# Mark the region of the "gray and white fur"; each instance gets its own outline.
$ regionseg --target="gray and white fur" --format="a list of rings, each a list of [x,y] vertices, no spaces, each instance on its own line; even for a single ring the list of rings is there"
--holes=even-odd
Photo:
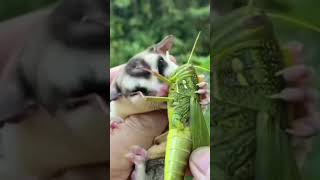
[[[60,0],[56,7],[51,7],[46,11],[40,14],[34,21],[25,24],[34,27],[29,31],[24,31],[25,40],[20,42],[15,54],[13,52],[0,75],[0,180],[8,180],[27,179],[26,176],[33,176],[41,180],[51,179],[57,172],[74,167],[89,165],[104,164],[105,169],[103,173],[108,173],[107,163],[109,159],[109,149],[107,145],[108,138],[106,130],[107,126],[105,122],[108,117],[108,106],[106,102],[106,85],[109,79],[105,70],[109,60],[106,55],[107,43],[100,43],[99,39],[108,42],[109,34],[105,25],[107,18],[102,23],[101,18],[107,16],[109,2],[100,0]],[[51,22],[59,31],[52,30]],[[75,17],[71,11],[76,11],[79,16]],[[86,9],[87,3],[91,5],[89,10]],[[25,22],[17,21],[17,25]],[[61,22],[60,26],[53,22]],[[13,40],[15,30],[11,35]],[[91,7],[98,7],[94,11]],[[54,19],[59,19],[62,21],[54,21]],[[75,36],[67,36],[71,34]]]
[[[137,54],[131,58],[116,78],[112,83],[110,89],[110,112],[111,120],[114,118],[119,118],[123,119],[130,115],[135,114],[142,113],[165,108],[165,103],[149,102],[145,101],[141,94],[145,96],[162,96],[166,90],[166,84],[162,82],[154,75],[143,69],[147,69],[160,74],[165,77],[169,77],[174,72],[178,66],[169,56],[166,56],[167,51],[169,51],[172,46],[174,39],[175,38],[171,35],[165,37],[162,41]]]

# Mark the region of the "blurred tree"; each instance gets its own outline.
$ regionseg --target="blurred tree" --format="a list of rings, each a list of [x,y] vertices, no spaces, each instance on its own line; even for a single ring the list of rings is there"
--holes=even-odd
[[[114,0],[111,4],[111,16],[110,21],[111,27],[110,31],[111,39],[111,66],[113,66],[124,63],[135,54],[156,42],[162,39],[165,35],[172,34],[177,37],[172,54],[176,55],[178,62],[183,63],[187,58],[191,50],[198,31],[203,31],[194,57],[194,60],[204,64],[209,68],[209,23],[209,2],[206,0],[193,1],[175,0],[137,0],[133,1],[127,0]]]
[[[20,15],[24,14],[30,11],[44,7],[52,3],[58,1],[56,0],[23,0],[25,1],[17,0],[1,0],[0,3],[0,22],[6,19],[7,19]]]

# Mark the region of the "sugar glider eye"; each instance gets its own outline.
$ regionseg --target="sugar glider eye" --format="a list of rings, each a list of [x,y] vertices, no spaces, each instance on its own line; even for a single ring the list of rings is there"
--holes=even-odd
[[[164,61],[163,57],[160,57],[159,60],[160,62],[164,62]]]
[[[166,62],[162,56],[159,56],[157,64],[159,74],[163,75],[164,77],[165,75],[164,73],[166,69],[168,67],[168,63]]]

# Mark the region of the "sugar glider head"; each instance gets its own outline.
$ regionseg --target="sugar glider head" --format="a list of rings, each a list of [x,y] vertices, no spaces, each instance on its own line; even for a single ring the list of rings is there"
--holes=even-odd
[[[127,96],[140,91],[142,93],[147,96],[161,96],[166,89],[166,85],[162,82],[155,76],[149,72],[144,69],[147,69],[156,72],[166,77],[171,76],[178,66],[177,65],[173,56],[166,56],[167,51],[169,52],[173,44],[174,39],[174,35],[167,35],[163,40],[158,43],[135,55],[131,58],[125,66],[123,70],[119,75],[112,83],[110,89],[110,99],[111,101],[116,99],[120,96]]]

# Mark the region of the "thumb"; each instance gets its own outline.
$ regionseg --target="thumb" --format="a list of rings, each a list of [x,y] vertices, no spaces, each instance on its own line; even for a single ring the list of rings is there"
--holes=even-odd
[[[210,178],[210,148],[208,147],[201,147],[192,152],[192,153],[189,160],[189,164],[191,172],[195,180],[209,180]]]

